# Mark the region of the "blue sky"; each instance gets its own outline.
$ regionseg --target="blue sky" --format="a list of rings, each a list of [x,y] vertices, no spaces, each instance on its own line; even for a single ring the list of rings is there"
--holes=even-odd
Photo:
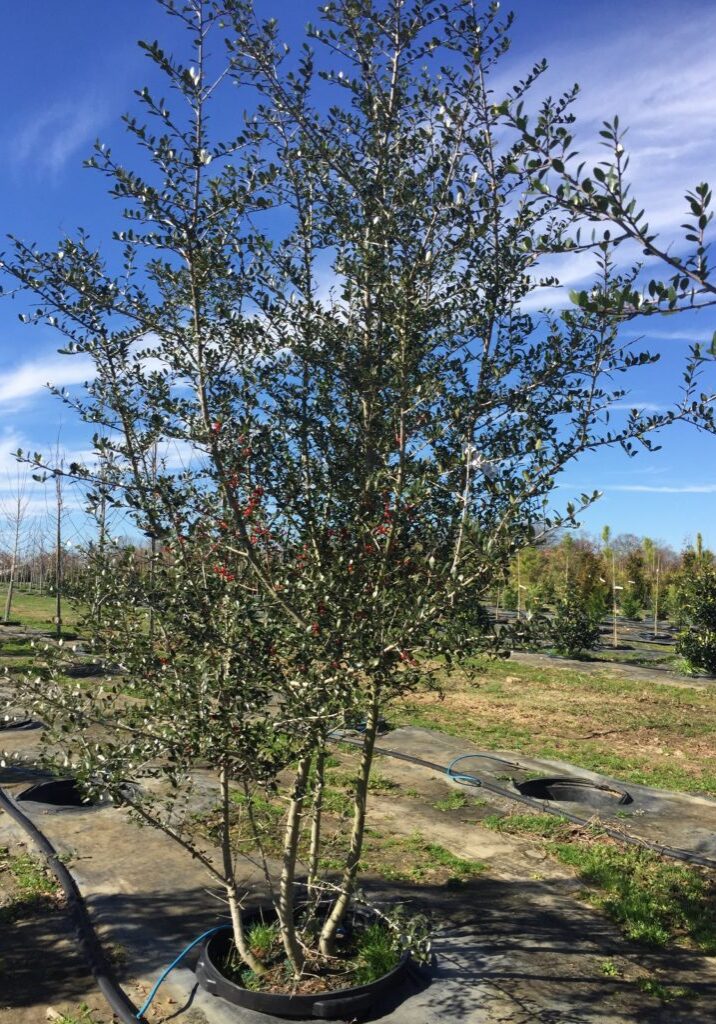
[[[637,197],[665,238],[676,237],[684,215],[682,193],[700,180],[716,179],[716,63],[711,46],[716,34],[716,5],[710,0],[683,0],[678,6],[659,0],[593,0],[517,0],[511,6],[517,14],[512,49],[492,83],[497,92],[522,76],[536,59],[547,57],[551,68],[540,89],[556,93],[579,80],[583,90],[575,110],[579,117],[577,139],[587,160],[600,159],[597,137],[600,121],[617,113],[630,130],[627,140]],[[82,0],[24,0],[23,4],[4,4],[4,100],[0,113],[0,235],[10,232],[41,245],[52,245],[62,233],[83,225],[99,238],[116,225],[117,204],[105,196],[103,178],[81,167],[97,135],[131,160],[131,144],[125,140],[119,116],[134,105],[133,88],[152,83],[151,69],[135,40],[159,38],[170,48],[178,29],[151,0],[123,0],[122,4]],[[615,530],[647,534],[678,546],[701,530],[707,543],[716,548],[716,439],[679,426],[662,437],[663,451],[629,460],[618,450],[587,457],[562,475],[558,499],[598,487],[605,495],[584,518],[584,528],[597,533],[606,522]],[[86,448],[86,436],[68,411],[42,390],[47,381],[76,388],[90,369],[80,360],[55,355],[56,340],[49,328],[20,326],[17,303],[6,300],[0,303],[0,501],[13,465],[10,453],[18,447],[48,451],[58,440],[70,454]],[[639,325],[647,346],[662,352],[662,362],[636,380],[630,404],[661,408],[674,394],[689,341],[710,339],[716,327],[716,311],[649,321]],[[289,42],[315,14],[314,2],[260,0],[261,11],[279,17]],[[589,262],[570,259],[555,266],[566,287],[575,287],[589,275]],[[32,510],[41,515],[46,503],[39,485],[32,493]],[[563,292],[544,292],[539,303],[564,303]]]

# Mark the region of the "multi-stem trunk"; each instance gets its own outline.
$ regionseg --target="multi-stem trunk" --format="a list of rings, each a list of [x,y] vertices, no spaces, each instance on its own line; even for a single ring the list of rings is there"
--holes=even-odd
[[[309,856],[307,884],[309,895],[315,896],[321,840],[321,834],[324,788],[324,779],[326,752],[323,739],[316,758],[314,777]]]
[[[277,908],[282,940],[287,957],[296,975],[300,975],[304,964],[304,955],[297,937],[295,918],[295,884],[301,821],[311,758],[307,755],[299,761],[292,790],[285,826],[281,875]]]
[[[221,844],[225,885],[232,926],[234,945],[242,960],[257,976],[266,972],[266,968],[252,952],[247,942],[237,890],[234,861],[232,853],[230,833],[230,811],[231,807],[229,793],[227,770],[221,769],[220,780],[222,815],[222,837]]]
[[[366,821],[367,800],[368,786],[374,751],[378,720],[378,706],[377,695],[375,691],[367,715],[366,727],[359,770],[355,781],[353,823],[349,848],[346,858],[340,888],[340,892],[323,926],[320,939],[320,952],[327,956],[334,955],[336,934],[349,906],[355,887],[361,854]]]

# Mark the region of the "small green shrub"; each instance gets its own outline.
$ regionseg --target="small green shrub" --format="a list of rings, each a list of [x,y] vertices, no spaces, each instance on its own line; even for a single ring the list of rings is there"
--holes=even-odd
[[[678,634],[675,647],[677,654],[683,658],[688,669],[693,672],[701,670],[710,674],[716,674],[716,631],[702,628],[691,627]]]
[[[608,977],[618,977],[620,973],[619,969],[612,959],[605,959],[600,966],[601,972]]]
[[[554,614],[549,622],[548,629],[548,641],[558,653],[572,657],[595,648],[599,640],[600,634],[599,622],[595,619],[585,603],[576,594],[572,593],[557,603]]]
[[[638,596],[631,591],[625,591],[622,596],[620,603],[620,610],[622,615],[629,619],[637,620],[641,619],[643,609],[642,604]]]
[[[678,598],[681,622],[686,626],[678,636],[676,643],[676,653],[685,659],[689,665],[694,669],[716,674],[716,569],[711,563],[694,563],[685,569],[678,586]]]

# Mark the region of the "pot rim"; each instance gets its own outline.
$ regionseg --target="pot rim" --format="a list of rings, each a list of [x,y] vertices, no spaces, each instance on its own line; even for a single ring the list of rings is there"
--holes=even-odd
[[[356,1012],[362,1012],[366,1007],[366,1002],[371,996],[377,999],[392,982],[403,976],[412,960],[411,950],[404,950],[396,964],[387,972],[368,983],[314,993],[268,992],[252,991],[226,977],[217,965],[219,948],[233,942],[232,927],[228,924],[219,931],[208,937],[203,944],[197,966],[197,973],[204,988],[232,1001],[230,996],[235,995],[239,1004],[257,1011],[285,1015],[325,1018],[330,1015],[326,1012],[333,1004],[349,1003],[354,1000],[365,1005],[355,1007]],[[241,912],[243,920],[248,923],[267,914],[275,914],[275,908],[261,906]],[[355,907],[353,911],[365,916],[379,918],[370,908]]]

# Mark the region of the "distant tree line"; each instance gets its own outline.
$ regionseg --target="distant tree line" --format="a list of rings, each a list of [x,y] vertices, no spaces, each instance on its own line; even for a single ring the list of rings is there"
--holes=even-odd
[[[524,548],[512,559],[506,572],[492,594],[492,601],[500,609],[533,613],[554,607],[568,595],[584,605],[594,618],[601,619],[611,614],[615,603],[618,614],[630,618],[655,617],[683,624],[682,603],[679,596],[683,576],[697,565],[714,565],[714,553],[704,547],[701,534],[679,552],[669,545],[630,533],[612,535],[609,527],[605,527],[599,539],[583,534],[565,533],[540,545]]]

